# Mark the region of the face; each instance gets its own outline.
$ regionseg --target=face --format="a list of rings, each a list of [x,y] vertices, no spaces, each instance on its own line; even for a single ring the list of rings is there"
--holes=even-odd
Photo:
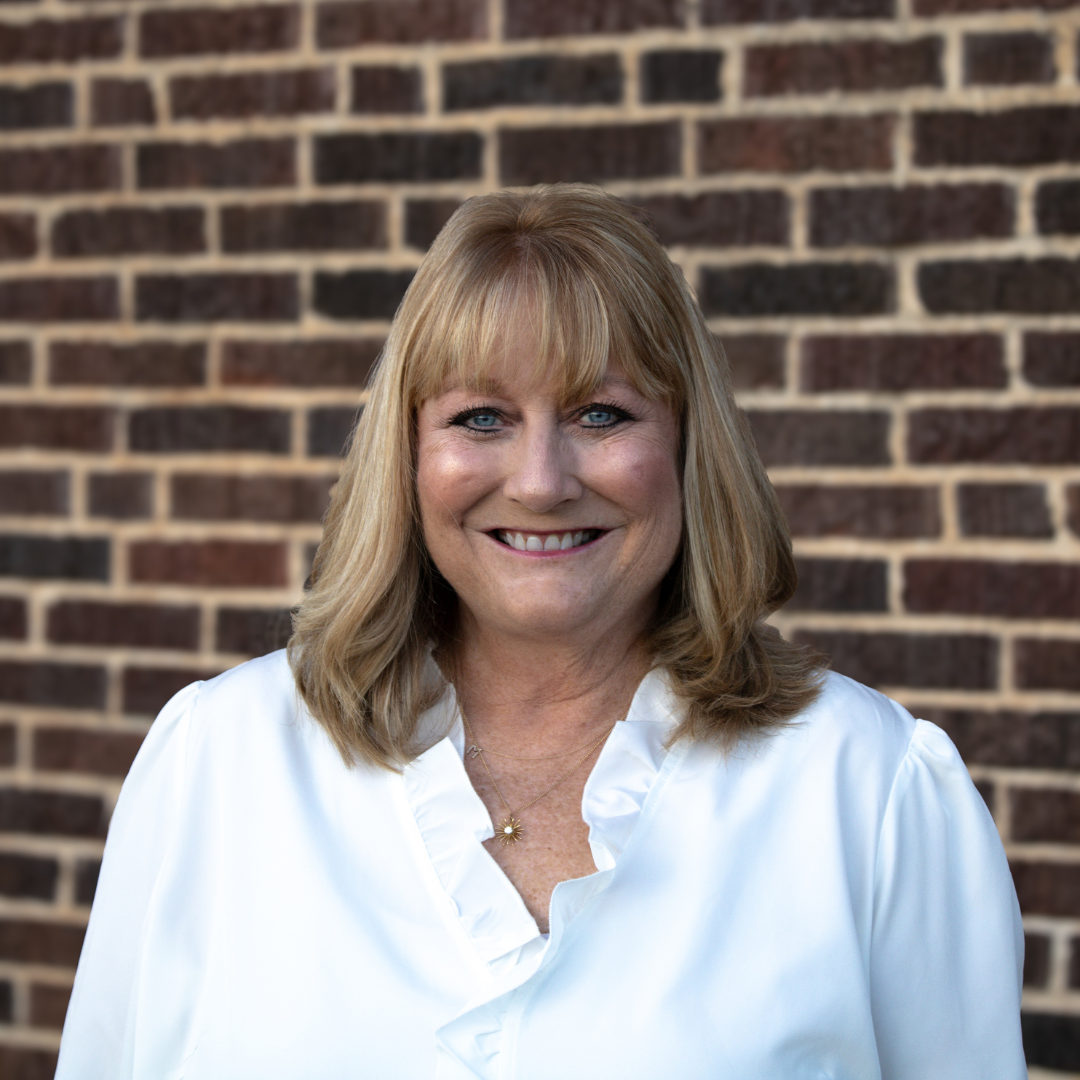
[[[452,384],[418,409],[417,483],[424,535],[432,560],[460,598],[463,619],[493,633],[528,638],[575,637],[646,628],[655,607],[660,583],[676,557],[681,535],[682,510],[678,464],[678,423],[670,407],[643,398],[614,367],[590,398],[568,405],[559,401],[556,388],[536,379],[537,351],[529,334],[510,343],[494,371],[491,390],[480,394]]]

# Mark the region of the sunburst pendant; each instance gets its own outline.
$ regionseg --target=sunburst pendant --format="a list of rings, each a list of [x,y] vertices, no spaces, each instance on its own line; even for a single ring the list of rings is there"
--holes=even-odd
[[[523,826],[519,820],[510,815],[500,822],[496,831],[496,836],[503,845],[520,842],[524,837]]]

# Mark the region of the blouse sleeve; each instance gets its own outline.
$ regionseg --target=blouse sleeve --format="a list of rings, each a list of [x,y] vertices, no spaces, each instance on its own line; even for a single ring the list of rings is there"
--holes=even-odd
[[[62,1037],[56,1080],[118,1080],[131,1076],[131,1013],[137,981],[142,935],[151,899],[176,823],[184,784],[185,756],[191,713],[201,684],[195,682],[174,696],[155,720],[124,783],[110,825],[99,880]]]
[[[1019,909],[1005,855],[994,822],[950,739],[939,728],[919,719],[908,752],[896,776],[883,821],[876,873],[870,973],[873,1014],[883,1080],[1023,1080],[1026,1076],[1019,1021],[1023,936]]]

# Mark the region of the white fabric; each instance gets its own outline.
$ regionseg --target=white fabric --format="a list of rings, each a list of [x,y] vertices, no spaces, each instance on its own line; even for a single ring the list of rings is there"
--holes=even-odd
[[[544,940],[515,890],[481,845],[493,827],[464,770],[459,727],[401,773],[346,767],[300,704],[282,652],[183,690],[162,711],[137,758],[117,806],[62,1043],[57,1080],[663,1080],[1021,1080],[1025,1075],[1018,1020],[1022,932],[1006,861],[991,819],[945,733],[872,691],[835,674],[796,725],[731,756],[681,742],[664,751],[677,709],[661,675],[649,675],[605,746],[585,787],[582,807],[598,872],[558,886],[552,899],[550,940]],[[450,723],[457,710],[450,692],[425,723]]]

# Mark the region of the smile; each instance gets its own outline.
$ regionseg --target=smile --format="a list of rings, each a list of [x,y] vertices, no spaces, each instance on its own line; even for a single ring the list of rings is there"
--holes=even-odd
[[[537,552],[548,552],[564,551],[583,546],[599,538],[605,530],[595,529],[588,529],[571,532],[538,534],[496,529],[490,534],[499,542],[518,551]]]

